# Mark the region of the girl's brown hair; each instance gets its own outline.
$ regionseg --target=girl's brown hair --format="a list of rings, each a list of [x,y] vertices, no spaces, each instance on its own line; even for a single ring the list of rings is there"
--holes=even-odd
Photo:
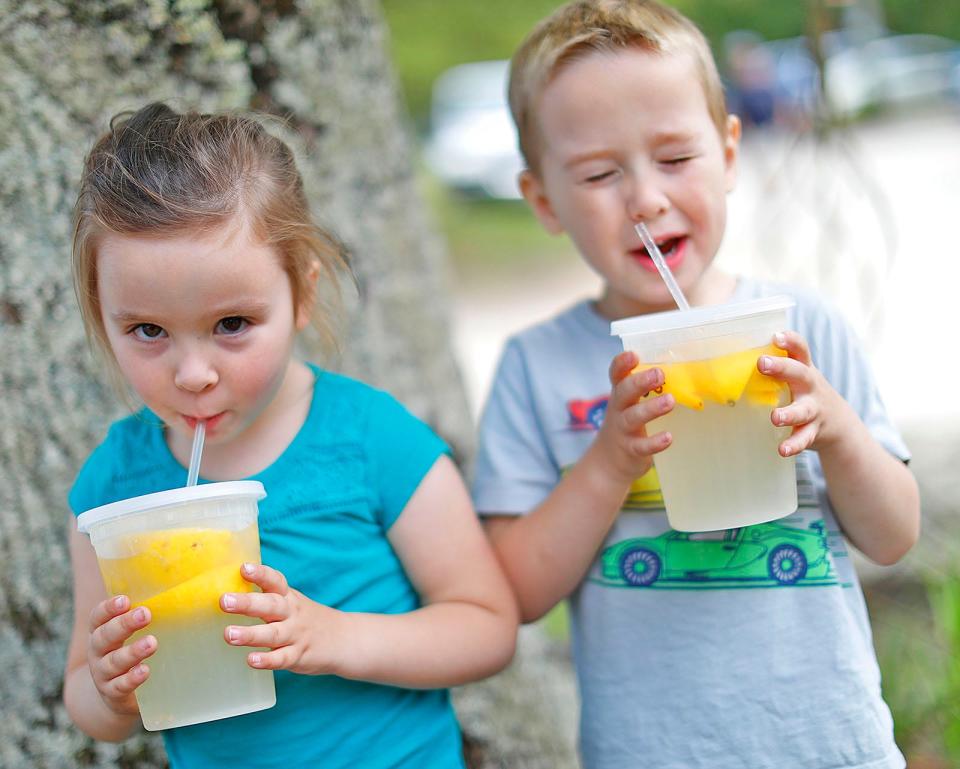
[[[328,351],[336,346],[336,324],[341,308],[338,273],[347,267],[345,251],[337,240],[313,222],[303,189],[303,183],[290,148],[249,115],[234,113],[203,114],[196,112],[178,113],[163,103],[152,103],[134,112],[120,113],[111,120],[109,131],[98,140],[86,159],[75,209],[72,261],[74,284],[88,340],[115,366],[102,318],[97,285],[97,247],[99,238],[107,233],[164,237],[193,233],[200,235],[216,230],[235,217],[243,216],[257,238],[276,252],[291,283],[294,308],[310,306],[317,300],[317,271],[323,284],[323,311],[313,313],[313,323]]]

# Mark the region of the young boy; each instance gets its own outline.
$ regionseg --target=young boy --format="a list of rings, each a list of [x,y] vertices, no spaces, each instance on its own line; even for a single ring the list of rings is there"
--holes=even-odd
[[[473,495],[513,586],[525,621],[534,621],[566,597],[571,609],[574,658],[582,700],[580,751],[588,769],[649,766],[659,769],[840,769],[891,769],[905,764],[893,740],[891,715],[884,704],[864,601],[844,540],[880,564],[895,563],[916,542],[919,528],[919,491],[905,463],[910,455],[885,413],[860,348],[841,318],[811,294],[725,274],[711,265],[725,230],[725,196],[733,187],[740,134],[739,120],[726,112],[719,78],[707,44],[694,25],[670,8],[642,0],[578,0],[559,9],[532,31],[511,62],[510,102],[528,169],[520,177],[521,190],[542,225],[551,233],[566,232],[605,285],[598,300],[581,303],[508,341],[482,421]],[[700,535],[673,532],[667,523],[651,458],[672,444],[653,419],[677,407],[672,396],[653,393],[664,381],[660,369],[631,374],[639,360],[609,335],[610,320],[675,308],[633,226],[645,222],[692,305],[725,304],[789,291],[797,302],[787,330],[774,339],[789,357],[762,356],[758,368],[789,385],[793,403],[771,410],[773,424],[793,427],[778,452],[797,456],[799,511],[775,523]],[[617,545],[638,538],[662,547],[666,563],[651,586],[634,587],[617,573]],[[765,571],[766,554],[778,542],[806,541],[821,563],[788,585]],[[735,567],[751,559],[762,565],[748,577]]]

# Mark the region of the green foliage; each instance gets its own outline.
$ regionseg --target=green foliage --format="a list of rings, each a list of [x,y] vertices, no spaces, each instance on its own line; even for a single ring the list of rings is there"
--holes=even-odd
[[[939,679],[938,713],[943,720],[943,740],[947,755],[956,765],[960,764],[960,572],[948,575],[943,575],[929,584],[929,592],[937,636],[945,652],[946,674]]]
[[[432,81],[445,69],[464,62],[509,58],[518,44],[536,22],[561,4],[555,0],[447,0],[381,0],[391,37],[390,45],[410,111],[419,127],[426,125]]]
[[[423,130],[427,123],[431,88],[434,79],[447,68],[469,61],[509,58],[516,47],[537,21],[562,4],[560,0],[453,0],[382,0],[382,6],[391,34],[391,48],[409,109],[417,126]],[[805,34],[811,25],[811,16],[818,3],[822,4],[825,24],[838,25],[842,19],[838,7],[820,0],[672,0],[672,4],[696,23],[708,38],[719,61],[725,35],[732,30],[751,29],[770,41]],[[888,27],[898,33],[932,33],[960,39],[960,17],[953,3],[918,3],[914,0],[882,0]]]

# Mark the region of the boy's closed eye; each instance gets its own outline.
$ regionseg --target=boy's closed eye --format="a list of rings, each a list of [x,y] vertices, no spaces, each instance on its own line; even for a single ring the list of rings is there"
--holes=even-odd
[[[593,173],[592,173],[584,177],[584,182],[593,184],[594,183],[599,183],[611,179],[618,173],[616,169],[610,169]]]

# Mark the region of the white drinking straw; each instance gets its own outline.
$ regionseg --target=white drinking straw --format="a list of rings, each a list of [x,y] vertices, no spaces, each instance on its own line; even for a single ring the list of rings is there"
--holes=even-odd
[[[673,298],[680,309],[685,310],[689,309],[689,304],[666,263],[663,256],[655,242],[643,223],[639,222],[635,227],[636,230]]]
[[[199,419],[196,424],[187,479],[186,487],[197,485],[201,459],[205,436],[205,421]]]

